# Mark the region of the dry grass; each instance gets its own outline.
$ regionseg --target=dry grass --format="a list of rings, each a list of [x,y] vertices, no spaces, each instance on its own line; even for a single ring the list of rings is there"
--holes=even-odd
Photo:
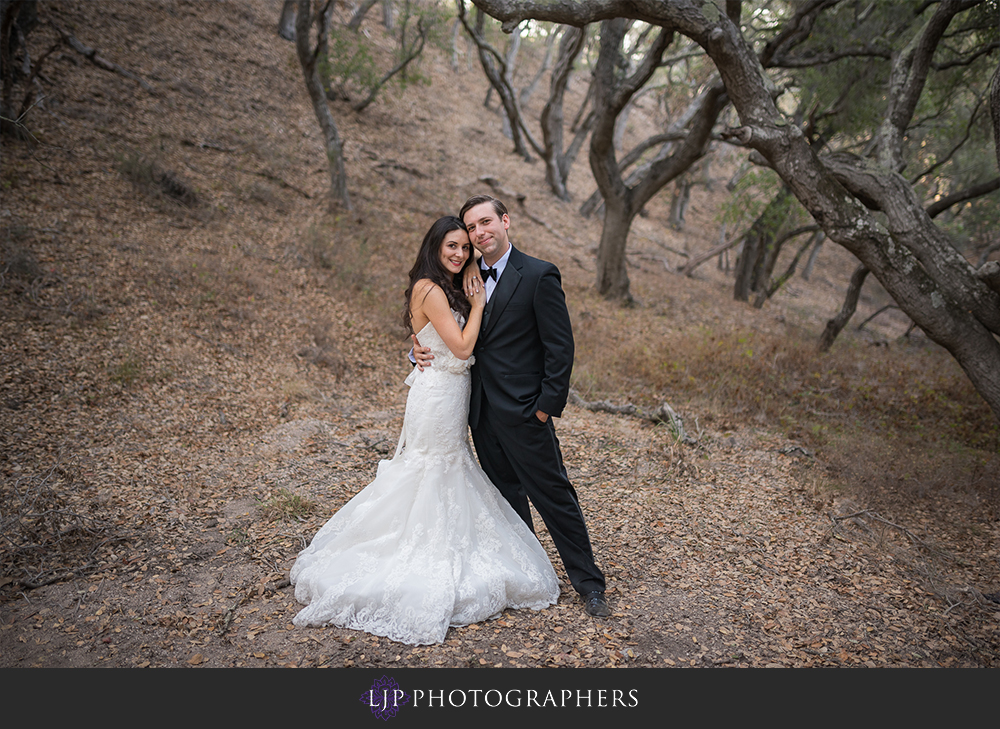
[[[260,516],[268,522],[300,519],[309,515],[316,509],[316,504],[306,497],[292,492],[287,489],[281,488],[271,497],[259,504]]]
[[[120,173],[144,193],[156,197],[165,197],[174,201],[187,208],[195,208],[201,204],[201,200],[197,192],[190,183],[177,173],[165,168],[158,162],[149,158],[136,150],[127,150],[117,157],[117,167]]]
[[[23,475],[10,481],[7,488],[0,490],[0,533],[4,542],[2,572],[21,587],[37,587],[74,574],[90,572],[95,566],[95,556],[112,540],[108,535],[110,525],[101,508],[105,502],[76,498],[76,492],[87,489],[87,485],[79,482],[71,469],[57,465],[40,474]]]
[[[30,236],[30,230],[25,226],[17,224],[0,228],[0,280],[9,277],[31,282],[41,277],[42,273],[36,256],[27,243]]]
[[[1000,508],[1000,429],[987,406],[949,355],[931,343],[895,343],[887,347],[872,347],[846,333],[829,354],[819,354],[814,339],[795,333],[778,335],[756,331],[748,325],[702,324],[652,338],[656,323],[648,321],[641,327],[622,327],[615,316],[590,318],[578,327],[578,363],[574,374],[575,386],[592,398],[629,399],[652,406],[665,399],[689,418],[697,416],[701,425],[722,433],[748,426],[778,433],[815,451],[828,468],[830,478],[862,495],[895,492],[902,501],[908,496],[953,490],[972,495],[995,514]]]

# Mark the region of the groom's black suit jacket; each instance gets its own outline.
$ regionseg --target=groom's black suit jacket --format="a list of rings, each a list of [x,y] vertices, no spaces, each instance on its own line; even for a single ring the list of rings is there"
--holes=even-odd
[[[539,410],[551,416],[560,416],[567,401],[574,354],[574,341],[559,272],[555,265],[526,255],[513,248],[506,266],[485,308],[480,333],[474,352],[476,360],[472,370],[472,388],[469,420],[472,427],[477,428],[484,394],[489,402],[492,416],[505,425],[516,425],[525,422]]]
[[[551,419],[543,425],[534,415],[539,410],[551,416],[560,416],[567,401],[574,351],[572,329],[558,270],[553,264],[527,256],[514,248],[485,309],[472,370],[472,392],[470,400],[470,423],[481,465],[493,483],[527,525],[532,526],[529,499],[545,523],[575,589],[582,594],[605,590],[605,578],[596,564],[578,497],[569,481]]]

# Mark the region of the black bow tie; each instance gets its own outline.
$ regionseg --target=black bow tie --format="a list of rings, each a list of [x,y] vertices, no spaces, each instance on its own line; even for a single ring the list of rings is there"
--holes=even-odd
[[[480,269],[484,280],[491,277],[496,281],[498,281],[498,273],[496,268],[491,267]]]

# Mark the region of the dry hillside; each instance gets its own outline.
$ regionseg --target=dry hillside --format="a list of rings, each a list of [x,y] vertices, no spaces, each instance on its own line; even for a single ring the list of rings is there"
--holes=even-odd
[[[697,185],[684,231],[669,228],[666,191],[632,229],[629,259],[637,307],[620,309],[593,294],[594,254],[601,224],[577,212],[594,187],[583,152],[569,179],[574,203],[560,203],[546,190],[543,167],[512,156],[496,113],[483,107],[487,84],[479,68],[430,48],[421,70],[431,83],[390,88],[360,116],[342,102],[331,105],[344,141],[354,211],[330,212],[325,156],[291,44],[276,35],[279,0],[139,2],[42,2],[40,15],[150,86],[99,67],[64,44],[47,57],[40,83],[45,96],[24,121],[38,142],[3,139],[0,217],[0,666],[873,666],[996,666],[1000,661],[1000,438],[996,424],[951,359],[920,335],[898,311],[888,311],[859,332],[852,325],[827,357],[815,354],[815,339],[841,300],[853,263],[845,252],[826,244],[809,282],[797,277],[760,311],[732,301],[730,276],[710,261],[688,279],[672,273],[688,253],[715,245],[736,152],[720,152],[711,190]],[[514,244],[561,267],[579,345],[573,383],[580,398],[653,409],[666,400],[683,416],[693,443],[678,443],[666,426],[571,405],[557,427],[609,586],[613,618],[586,619],[567,581],[558,606],[452,631],[443,645],[413,648],[348,630],[292,628],[296,605],[286,577],[297,553],[329,515],[366,484],[396,441],[404,407],[407,341],[399,321],[406,272],[428,224],[486,186],[485,175],[525,200],[511,205]],[[639,140],[660,118],[651,103],[632,114],[627,140]],[[58,40],[56,26],[44,23],[28,39],[36,59]],[[888,301],[872,281],[857,313],[859,322]],[[586,80],[580,75],[570,105],[580,102]],[[381,39],[373,14],[364,29]],[[526,49],[524,67],[540,61]]]

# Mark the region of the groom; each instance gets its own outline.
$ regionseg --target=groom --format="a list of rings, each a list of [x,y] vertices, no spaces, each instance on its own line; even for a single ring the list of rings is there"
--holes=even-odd
[[[480,274],[486,288],[487,302],[474,355],[469,419],[476,450],[484,471],[521,518],[533,529],[529,499],[543,520],[562,559],[571,583],[584,600],[586,613],[597,618],[611,615],[605,596],[605,578],[595,562],[588,533],[576,493],[567,476],[551,418],[560,416],[567,401],[574,350],[574,341],[559,272],[555,265],[528,256],[511,246],[508,236],[510,220],[504,203],[488,195],[476,195],[467,201],[458,214],[467,227],[472,245],[482,253]],[[428,349],[415,346],[414,355],[421,367],[429,364]]]

